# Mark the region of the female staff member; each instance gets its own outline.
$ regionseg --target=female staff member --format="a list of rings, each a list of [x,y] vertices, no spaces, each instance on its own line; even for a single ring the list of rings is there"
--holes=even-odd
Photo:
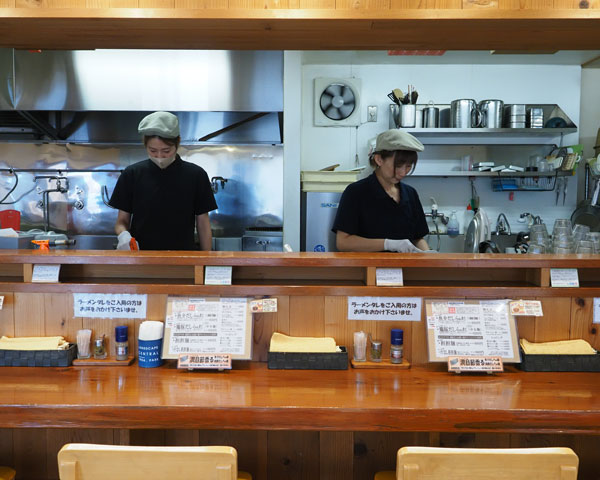
[[[167,112],[155,112],[145,117],[139,124],[138,132],[144,136],[144,145],[150,158],[127,167],[119,178],[109,203],[113,207],[119,209],[115,230],[118,236],[118,249],[129,250],[132,237],[139,243],[139,248],[145,250],[195,250],[194,228],[197,228],[201,250],[211,250],[212,237],[208,212],[217,208],[211,186],[206,172],[199,166],[182,160],[176,152],[180,142],[179,122],[176,116]]]
[[[375,170],[371,175],[348,186],[342,195],[332,230],[336,235],[336,246],[339,251],[372,251],[421,252],[430,248],[424,238],[429,232],[422,206],[415,189],[402,183],[402,179],[413,171],[417,161],[417,153],[424,150],[423,144],[413,136],[400,130],[393,129],[382,133],[377,137],[375,150],[369,160]]]

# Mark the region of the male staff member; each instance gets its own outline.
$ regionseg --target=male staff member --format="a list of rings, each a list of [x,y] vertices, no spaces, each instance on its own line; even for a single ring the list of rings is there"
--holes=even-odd
[[[201,250],[211,250],[212,237],[208,213],[217,207],[208,177],[204,169],[192,163],[183,161],[177,152],[180,142],[180,131],[177,116],[167,112],[155,112],[145,117],[139,124],[138,131],[142,136],[149,159],[131,165],[124,170],[119,178],[109,203],[113,207],[119,210],[115,228],[118,238],[117,249],[126,250],[130,249],[132,237],[138,242],[140,250],[195,250],[194,228],[197,228],[199,241]]]

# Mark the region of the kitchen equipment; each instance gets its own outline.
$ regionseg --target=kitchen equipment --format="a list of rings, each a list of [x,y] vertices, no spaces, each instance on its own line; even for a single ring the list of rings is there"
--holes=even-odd
[[[341,192],[302,192],[301,199],[301,251],[318,252],[336,252],[336,236],[331,230],[334,221],[341,196]]]
[[[439,116],[440,110],[436,107],[430,102],[429,106],[422,109],[423,115],[423,128],[439,128]]]
[[[526,104],[513,104],[506,107],[505,110],[506,125],[510,128],[525,128],[526,124]]]
[[[14,237],[0,236],[0,249],[33,249],[34,245],[30,242],[34,239],[34,235],[26,233],[19,232],[18,236]]]
[[[504,106],[504,102],[500,100],[484,100],[479,103],[478,109],[481,116],[481,128],[502,128],[502,121]]]
[[[600,179],[596,179],[595,186],[591,199],[587,199],[587,181],[586,184],[586,199],[581,202],[571,216],[571,224],[577,224],[586,225],[590,227],[590,231],[595,232],[600,231],[600,206],[598,203],[598,198],[600,194]],[[586,164],[586,175],[588,170]]]
[[[283,231],[265,230],[258,227],[256,228],[251,228],[245,231],[242,237],[242,251],[283,251]]]
[[[544,119],[543,108],[539,107],[531,107],[528,112],[528,128],[543,128],[544,124]]]
[[[400,121],[400,126],[404,128],[414,128],[416,124],[416,105],[412,104],[406,104],[401,106]]]
[[[16,231],[19,231],[21,229],[20,222],[20,212],[16,210],[4,210],[0,212],[0,228],[12,228]]]
[[[479,114],[476,101],[471,99],[459,99],[451,102],[450,127],[453,128],[471,128],[478,127],[481,122],[481,118]]]
[[[395,104],[390,104],[389,107],[389,120],[388,125],[389,129],[393,129],[398,128],[399,123],[400,107],[399,105]]]
[[[489,219],[485,211],[480,208],[475,214],[468,227],[465,236],[464,253],[479,253],[479,245],[483,242],[491,241],[491,233]]]

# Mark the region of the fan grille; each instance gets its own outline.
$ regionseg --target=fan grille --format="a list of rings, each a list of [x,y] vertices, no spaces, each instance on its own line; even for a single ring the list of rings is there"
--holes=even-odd
[[[320,99],[320,106],[321,110],[325,116],[332,120],[343,120],[349,117],[354,112],[356,105],[355,95],[352,89],[348,85],[340,83],[332,83],[322,92]]]

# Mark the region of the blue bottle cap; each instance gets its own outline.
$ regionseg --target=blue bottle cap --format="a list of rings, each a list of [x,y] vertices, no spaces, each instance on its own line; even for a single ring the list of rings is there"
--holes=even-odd
[[[394,345],[402,345],[403,343],[403,330],[401,329],[391,329],[391,344]]]
[[[119,326],[115,327],[115,341],[118,342],[126,342],[128,339],[128,327],[126,326]]]

